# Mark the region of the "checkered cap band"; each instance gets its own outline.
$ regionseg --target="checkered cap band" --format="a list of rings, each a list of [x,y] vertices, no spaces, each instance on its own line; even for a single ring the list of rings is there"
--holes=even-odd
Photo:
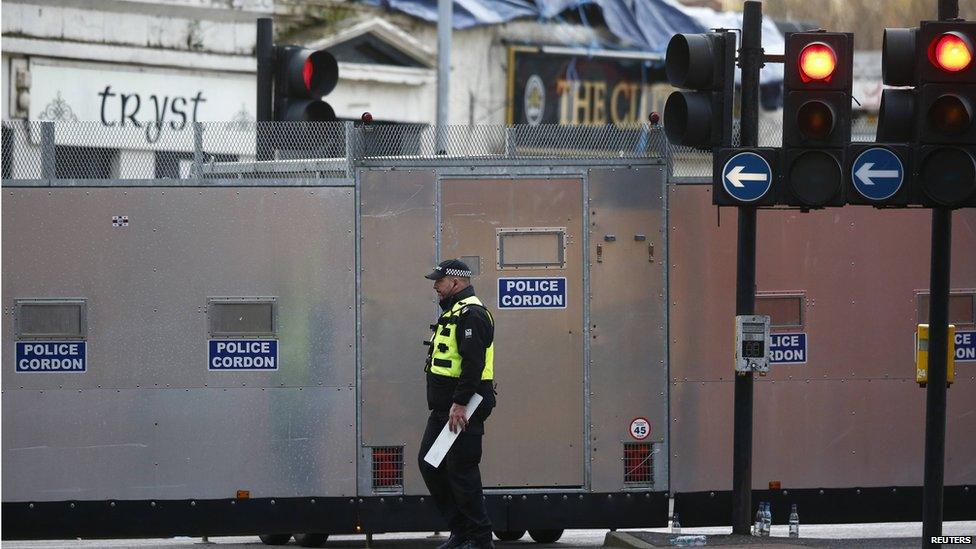
[[[455,269],[449,268],[444,271],[446,275],[450,276],[465,277],[471,277],[472,275],[471,271],[465,270]],[[438,271],[441,268],[437,267]]]

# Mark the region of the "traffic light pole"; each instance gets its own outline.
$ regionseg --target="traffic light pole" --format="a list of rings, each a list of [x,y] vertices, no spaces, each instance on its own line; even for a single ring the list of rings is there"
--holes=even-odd
[[[256,127],[256,154],[257,160],[270,160],[272,156],[268,124],[272,120],[273,44],[273,23],[271,18],[258,18],[257,23],[256,55],[257,59],[257,83],[256,118],[258,123]]]
[[[733,534],[749,535],[751,523],[752,448],[753,438],[753,372],[748,372],[735,375],[734,400],[732,516]],[[754,147],[758,145],[759,90],[759,73],[762,63],[763,51],[761,45],[762,3],[758,0],[746,0],[744,7],[742,45],[740,50],[741,84],[741,131],[740,142],[742,147]],[[740,205],[738,215],[737,266],[736,289],[736,315],[753,315],[755,306],[756,250],[756,239],[757,207]]]
[[[932,243],[929,322],[929,351],[928,380],[926,390],[926,406],[923,505],[923,544],[930,547],[930,537],[941,535],[942,529],[947,389],[948,317],[951,253],[951,209],[939,206],[932,211]]]
[[[951,227],[952,209],[945,207],[935,207],[932,212],[932,238],[929,313],[929,351],[928,380],[926,388],[926,405],[923,504],[923,547],[937,546],[931,542],[933,536],[942,536],[947,390],[948,328],[948,307],[950,283],[951,251]],[[958,18],[958,0],[938,0],[939,21]]]

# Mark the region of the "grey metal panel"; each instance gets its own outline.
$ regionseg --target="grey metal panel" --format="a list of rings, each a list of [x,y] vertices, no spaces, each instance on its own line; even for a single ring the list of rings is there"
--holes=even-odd
[[[428,324],[435,318],[436,298],[429,281],[423,278],[435,263],[434,172],[427,170],[377,171],[365,170],[361,174],[362,250],[362,416],[363,444],[367,446],[405,445],[404,492],[410,494],[426,493],[417,465],[416,456],[428,413],[426,401],[424,363],[427,347],[421,344],[429,335]],[[361,459],[360,492],[370,493],[368,460]]]
[[[757,381],[754,422],[753,489],[767,489],[769,481],[780,481],[783,488],[860,487],[922,485],[925,395],[911,379],[880,380]],[[726,489],[731,485],[733,382],[680,382],[673,385],[671,478],[674,493]],[[975,452],[971,434],[976,427],[971,405],[976,399],[976,384],[969,376],[953,385],[949,392],[946,459],[946,485],[972,484]]]
[[[582,486],[584,482],[583,461],[583,357],[582,233],[582,180],[564,177],[557,179],[511,178],[442,179],[442,257],[479,255],[485,258],[481,276],[472,279],[479,296],[495,317],[495,380],[498,385],[498,405],[488,422],[482,470],[485,485],[517,487]],[[523,268],[499,272],[495,260],[497,241],[496,228],[567,227],[566,269]],[[565,276],[567,280],[567,308],[551,310],[497,310],[497,281],[500,276]]]
[[[3,316],[4,389],[195,387],[250,386],[353,386],[355,381],[353,194],[352,188],[73,189],[6,189],[3,204],[3,296],[5,308],[21,297],[81,297],[87,300],[88,334],[88,372],[82,375],[23,375],[15,372],[12,315]],[[280,369],[275,372],[208,372],[207,367],[207,298],[214,296],[275,296],[279,311]],[[128,227],[112,226],[112,215],[128,215]]]
[[[70,390],[5,390],[2,398],[3,432],[3,502],[68,500],[233,498],[237,490],[250,490],[252,497],[343,496],[355,494],[355,432],[353,416],[355,392],[351,387],[277,388]]]
[[[630,434],[630,424],[636,417],[649,419],[653,433],[644,441],[659,443],[660,453],[655,455],[654,490],[667,490],[667,450],[667,344],[665,332],[665,288],[664,283],[665,229],[663,216],[665,173],[662,167],[603,169],[589,171],[590,199],[590,342],[592,490],[598,492],[623,490],[623,443],[635,441]],[[596,246],[602,246],[601,262],[596,259]],[[613,235],[616,240],[606,241],[605,235]]]
[[[797,481],[813,486],[860,486],[921,483],[923,410],[924,392],[914,386],[913,337],[915,322],[915,290],[928,288],[930,213],[920,210],[879,211],[869,208],[843,208],[805,214],[793,211],[760,211],[757,251],[757,290],[761,292],[805,292],[804,320],[809,354],[806,365],[776,365],[756,388],[756,459],[779,464],[773,457],[757,457],[786,448],[809,448],[820,461],[796,469]],[[670,313],[672,404],[672,490],[725,489],[730,485],[732,368],[730,343],[733,335],[736,219],[733,208],[721,209],[720,225],[707,186],[671,186],[670,195],[671,309]],[[950,410],[947,440],[947,482],[971,483],[976,465],[976,441],[961,434],[972,429],[976,402],[970,388],[960,381],[950,391]],[[953,288],[976,288],[976,210],[956,211],[951,279]],[[763,417],[789,418],[794,424],[766,434]],[[844,442],[851,432],[871,444],[852,446]],[[756,487],[774,479],[754,468]],[[969,364],[957,366],[959,374],[973,383]],[[803,386],[791,394],[784,387]],[[871,460],[859,459],[866,451]]]

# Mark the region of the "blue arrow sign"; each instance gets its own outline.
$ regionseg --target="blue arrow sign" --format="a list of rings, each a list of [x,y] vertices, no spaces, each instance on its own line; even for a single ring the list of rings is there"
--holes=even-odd
[[[904,167],[898,156],[888,149],[877,147],[872,147],[860,153],[852,165],[851,175],[855,188],[861,195],[870,200],[880,201],[889,198],[898,192],[904,180]]]
[[[772,171],[767,161],[761,155],[751,152],[741,152],[731,157],[723,166],[722,180],[724,188],[728,194],[737,200],[744,202],[753,202],[764,196],[770,188],[772,179]]]

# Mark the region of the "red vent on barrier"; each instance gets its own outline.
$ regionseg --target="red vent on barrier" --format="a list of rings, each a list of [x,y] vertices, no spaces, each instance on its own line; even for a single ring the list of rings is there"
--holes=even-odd
[[[625,443],[623,460],[624,466],[624,482],[630,484],[641,484],[648,485],[652,483],[653,479],[653,455],[651,443]]]
[[[401,490],[403,486],[403,446],[388,446],[386,447],[373,447],[372,452],[372,485],[374,490],[383,491],[392,491]]]

